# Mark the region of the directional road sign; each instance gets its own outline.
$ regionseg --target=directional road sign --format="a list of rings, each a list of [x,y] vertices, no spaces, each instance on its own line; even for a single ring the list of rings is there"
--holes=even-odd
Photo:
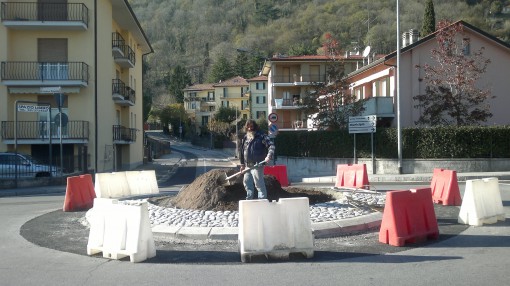
[[[349,132],[350,134],[355,133],[375,133],[376,131],[376,122],[377,118],[376,115],[370,115],[368,116],[353,116],[349,117]]]
[[[277,135],[278,131],[278,126],[275,124],[273,123],[269,125],[269,134],[275,136]]]

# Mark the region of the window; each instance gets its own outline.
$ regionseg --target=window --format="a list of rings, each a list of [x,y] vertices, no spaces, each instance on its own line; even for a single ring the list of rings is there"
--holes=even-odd
[[[468,38],[463,38],[462,45],[463,45],[462,50],[464,56],[469,56],[470,54],[470,39]]]
[[[257,82],[256,85],[256,89],[259,90],[265,90],[266,88],[266,83],[264,82]]]
[[[56,80],[65,80],[69,78],[68,73],[68,43],[67,39],[63,39],[59,38],[55,39],[51,38],[39,38],[38,41],[38,57],[40,77],[43,80],[47,79]]]
[[[207,126],[209,122],[209,116],[203,116],[202,119],[202,126]]]
[[[209,91],[208,94],[208,100],[210,101],[214,101],[215,99],[215,95],[214,91]]]
[[[256,103],[259,104],[266,104],[266,97],[264,96],[257,96],[256,99]]]
[[[257,119],[261,118],[265,118],[266,116],[266,115],[265,111],[257,111],[256,114]]]

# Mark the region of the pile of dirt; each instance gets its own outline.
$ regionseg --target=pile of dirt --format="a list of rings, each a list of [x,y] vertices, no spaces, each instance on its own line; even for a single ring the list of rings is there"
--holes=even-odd
[[[242,175],[236,177],[230,180],[230,184],[223,184],[223,177],[236,173],[231,169],[213,169],[197,178],[190,184],[180,191],[178,195],[174,197],[159,197],[148,199],[152,203],[164,207],[175,207],[185,209],[223,211],[229,210],[231,211],[238,210],[238,201],[246,199],[246,192],[242,183]],[[320,191],[290,187],[283,189],[277,179],[271,175],[267,175],[264,177],[268,195],[268,199],[272,201],[277,201],[281,198],[300,197],[308,197],[310,204],[314,204],[333,200],[332,196]]]

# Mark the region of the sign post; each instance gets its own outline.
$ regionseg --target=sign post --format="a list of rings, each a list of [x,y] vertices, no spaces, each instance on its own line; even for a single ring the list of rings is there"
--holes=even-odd
[[[18,112],[49,112],[49,117],[51,121],[51,104],[47,103],[29,101],[15,100],[15,111],[14,134],[14,138],[15,152],[17,155],[18,151],[17,141],[18,139]],[[51,174],[52,162],[52,137],[50,133],[49,140],[49,160],[50,172]],[[18,163],[16,163],[15,178],[15,187],[17,187],[18,179]]]
[[[354,134],[354,163],[357,164],[356,151],[356,133],[371,133],[371,140],[372,162],[372,170],[374,175],[376,172],[375,164],[373,135],[376,131],[376,127],[377,115],[370,115],[368,116],[353,116],[349,117],[349,134]]]
[[[274,142],[272,143],[275,144],[275,137],[277,136],[278,132],[278,127],[276,123],[271,123],[268,128],[269,134],[270,139]],[[275,152],[273,160],[273,165],[276,165],[276,161],[277,157],[276,152],[276,144],[275,147]]]

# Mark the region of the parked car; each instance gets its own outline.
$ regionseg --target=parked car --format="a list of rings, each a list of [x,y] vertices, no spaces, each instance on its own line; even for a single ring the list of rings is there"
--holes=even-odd
[[[0,178],[7,179],[11,179],[15,178],[16,170],[16,166],[17,164],[18,177],[21,178],[52,177],[57,177],[59,173],[57,166],[51,166],[43,164],[39,162],[35,159],[29,155],[20,153],[6,152],[2,152],[0,155]]]

